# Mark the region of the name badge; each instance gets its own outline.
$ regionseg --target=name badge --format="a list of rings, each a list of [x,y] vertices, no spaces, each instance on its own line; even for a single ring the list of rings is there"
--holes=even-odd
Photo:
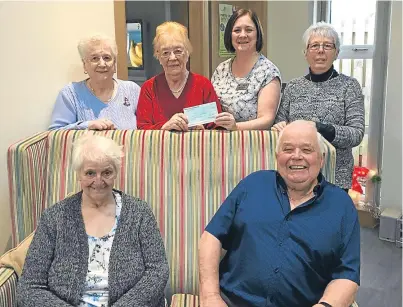
[[[249,85],[248,83],[241,83],[243,84],[238,84],[237,88],[236,86],[236,91],[247,90]]]

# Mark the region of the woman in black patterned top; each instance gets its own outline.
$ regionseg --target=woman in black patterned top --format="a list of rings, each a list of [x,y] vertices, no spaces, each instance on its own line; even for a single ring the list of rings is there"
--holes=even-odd
[[[329,24],[320,22],[309,27],[305,32],[303,36],[305,47],[305,57],[309,65],[309,73],[304,76],[291,80],[287,85],[284,91],[274,125],[271,130],[281,131],[287,123],[301,119],[314,122],[319,133],[331,143],[336,148],[336,184],[347,191],[351,186],[354,161],[352,153],[352,148],[359,145],[363,138],[365,126],[364,101],[361,87],[356,79],[339,73],[334,69],[333,64],[339,54],[340,40],[337,31]]]
[[[269,129],[273,124],[280,97],[280,87],[281,83],[279,70],[273,63],[260,53],[263,47],[263,29],[257,16],[252,10],[240,9],[233,13],[226,26],[224,36],[225,46],[228,52],[235,52],[235,57],[221,63],[216,69],[211,80],[224,112],[218,115],[215,122],[217,126],[221,126],[229,130],[256,130]]]

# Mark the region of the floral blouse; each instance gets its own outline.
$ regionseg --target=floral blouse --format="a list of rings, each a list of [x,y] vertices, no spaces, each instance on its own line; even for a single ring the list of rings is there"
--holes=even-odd
[[[246,77],[242,78],[235,77],[232,72],[232,63],[234,58],[229,59],[219,64],[213,74],[211,81],[220,100],[223,112],[228,112],[232,114],[237,122],[242,122],[252,120],[257,118],[258,102],[259,93],[263,88],[276,78],[278,78],[281,84],[280,71],[273,63],[261,54],[260,56],[252,69]]]
[[[119,220],[122,204],[120,193],[114,193],[116,204],[116,210],[115,223],[111,231],[106,235],[100,238],[88,235],[89,254],[88,265],[88,270],[86,280],[85,291],[82,297],[81,296],[79,307],[108,307],[108,300],[109,296],[108,289],[108,272],[110,253],[116,230]]]

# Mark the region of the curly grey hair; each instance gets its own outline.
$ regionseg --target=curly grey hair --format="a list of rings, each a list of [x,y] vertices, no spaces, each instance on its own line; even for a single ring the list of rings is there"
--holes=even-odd
[[[113,58],[116,59],[116,58],[118,54],[118,50],[117,45],[115,40],[105,35],[101,34],[97,34],[86,38],[81,39],[78,44],[77,47],[80,56],[83,61],[86,57],[88,52],[88,49],[92,46],[100,44],[103,44],[109,47],[110,47]]]
[[[336,51],[339,52],[340,48],[340,40],[338,32],[335,29],[331,24],[322,21],[316,23],[312,25],[304,32],[303,37],[303,41],[305,49],[306,50],[308,46],[310,40],[312,36],[321,36],[332,39],[335,45]]]
[[[72,166],[75,171],[78,171],[82,168],[85,161],[90,161],[94,162],[107,161],[111,162],[115,170],[115,171],[119,171],[122,162],[121,159],[123,157],[123,153],[122,146],[118,145],[115,141],[109,138],[100,135],[96,135],[89,132],[81,137],[75,141],[73,145],[72,160]]]

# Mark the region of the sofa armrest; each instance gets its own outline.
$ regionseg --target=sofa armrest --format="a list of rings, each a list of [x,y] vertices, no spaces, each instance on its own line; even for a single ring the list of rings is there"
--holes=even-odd
[[[16,299],[17,277],[16,273],[12,269],[3,267],[0,267],[0,307],[16,307],[17,305]]]
[[[45,206],[46,186],[46,176],[48,153],[48,131],[46,131],[20,141],[10,146],[8,150],[7,157],[11,217],[12,227],[12,246],[14,247],[35,230],[39,217]]]

